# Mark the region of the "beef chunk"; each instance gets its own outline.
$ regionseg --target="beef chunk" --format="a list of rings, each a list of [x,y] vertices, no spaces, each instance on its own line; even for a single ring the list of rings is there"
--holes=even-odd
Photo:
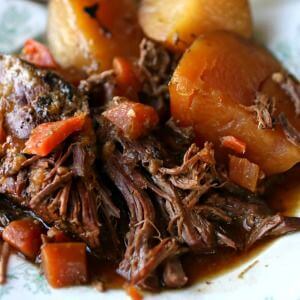
[[[106,169],[110,177],[121,192],[128,206],[130,214],[130,229],[127,235],[127,247],[124,257],[119,266],[118,273],[133,283],[140,283],[146,279],[164,259],[170,255],[174,254],[178,251],[178,247],[175,241],[169,238],[160,240],[158,244],[154,245],[156,232],[155,223],[155,211],[150,198],[143,190],[143,178],[139,178],[139,174],[128,168],[123,160],[121,155],[115,154],[110,157],[106,164]]]
[[[150,105],[156,109],[161,120],[165,121],[170,117],[169,106],[169,100],[168,83],[170,79],[170,74],[172,74],[176,67],[180,56],[172,54],[159,44],[144,38],[140,45],[140,54],[138,59],[133,62],[140,83],[140,87],[138,91],[138,100],[145,104]],[[116,75],[115,69],[110,69],[98,74],[91,75],[90,77],[80,82],[79,89],[88,96],[90,105],[92,112],[96,112],[103,111],[108,104],[112,100],[114,96],[125,96],[118,94]],[[137,99],[129,99],[133,101]]]
[[[269,236],[276,236],[300,229],[300,219],[296,218],[284,217],[278,214],[274,214],[262,200],[250,194],[241,193],[232,183],[228,183],[223,169],[216,165],[212,143],[206,143],[202,149],[194,144],[185,149],[184,146],[178,147],[164,139],[159,140],[153,135],[137,140],[131,140],[123,136],[119,130],[103,118],[99,118],[99,140],[103,142],[103,162],[105,170],[122,194],[128,206],[130,213],[130,224],[127,239],[125,255],[119,267],[119,273],[128,280],[141,286],[149,279],[156,275],[159,270],[163,270],[163,283],[169,287],[180,287],[186,284],[187,280],[179,258],[182,253],[191,252],[198,255],[212,254],[225,247],[235,250],[242,250],[250,247],[260,239]],[[165,241],[174,241],[175,245],[172,251],[167,248],[162,248],[159,253],[155,249],[163,246]],[[156,262],[146,269],[148,259]],[[164,129],[160,127],[160,136],[163,136]],[[186,152],[182,155],[178,152],[178,148]],[[156,252],[157,257],[148,258]],[[231,189],[225,188],[228,184]]]
[[[77,112],[88,112],[87,100],[76,92],[74,87],[50,71],[42,70],[38,69],[31,65],[14,56],[2,55],[0,58],[0,77],[1,87],[0,91],[1,101],[1,111],[5,111],[6,123],[6,127],[16,137],[22,139],[28,138],[31,131],[38,124],[51,121],[56,121],[73,115]]]
[[[94,162],[96,155],[95,136],[91,128],[73,135],[58,146],[46,157],[30,156],[23,154],[24,144],[34,127],[42,123],[62,120],[80,113],[89,114],[87,99],[82,95],[71,85],[50,71],[40,70],[16,57],[10,56],[0,56],[1,111],[5,119],[4,126],[7,136],[6,142],[2,146],[2,155],[0,163],[0,173],[2,177],[0,184],[0,192],[6,195],[16,203],[30,209],[47,223],[68,231],[87,242],[90,247],[95,248],[100,247],[100,222],[103,229],[111,231],[111,236],[116,242],[117,236],[110,220],[119,217],[119,211],[112,202],[109,193],[102,185],[94,169]]]

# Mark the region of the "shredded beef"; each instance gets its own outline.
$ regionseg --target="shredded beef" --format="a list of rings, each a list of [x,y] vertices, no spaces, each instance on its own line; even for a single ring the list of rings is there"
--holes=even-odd
[[[202,149],[193,144],[187,148],[181,147],[185,152],[180,163],[179,154],[175,151],[176,155],[171,155],[169,150],[172,145],[167,142],[161,142],[153,135],[137,140],[131,140],[125,137],[104,118],[99,118],[99,138],[105,145],[109,144],[110,151],[105,153],[103,163],[108,174],[122,194],[128,206],[130,213],[130,227],[127,238],[125,255],[119,267],[119,273],[128,280],[141,286],[149,278],[153,278],[157,272],[157,267],[163,268],[163,283],[169,287],[180,287],[186,284],[187,279],[180,261],[180,255],[187,252],[191,252],[201,255],[211,254],[224,247],[228,247],[234,250],[242,250],[250,247],[256,242],[264,237],[280,235],[300,229],[299,218],[282,217],[278,214],[274,214],[261,199],[255,198],[250,194],[241,198],[239,190],[235,195],[234,189],[225,189],[228,180],[215,163],[213,144],[206,143]],[[165,249],[165,255],[149,258],[162,243],[169,238],[173,240],[177,246],[170,253]],[[149,269],[145,268],[148,264],[147,259],[155,261]],[[137,256],[139,264],[134,262]],[[165,130],[161,128],[160,135]],[[141,255],[140,248],[144,250]]]
[[[161,120],[165,121],[169,116],[169,100],[168,83],[170,79],[170,75],[175,70],[179,57],[169,52],[161,45],[147,39],[143,39],[140,45],[140,57],[134,62],[141,86],[138,92],[139,101],[152,106],[155,108],[159,115]],[[90,105],[92,112],[98,112],[103,110],[115,96],[121,96],[117,94],[117,86],[115,70],[111,69],[103,72],[99,74],[93,75],[86,79],[81,81],[79,86],[79,90],[88,96]]]
[[[141,101],[151,105],[156,109],[161,119],[164,120],[169,117],[169,100],[168,83],[170,79],[170,74],[172,74],[177,64],[178,57],[170,53],[162,46],[154,42],[147,39],[143,39],[140,45],[140,56],[137,62],[137,66],[139,67],[141,76],[142,88],[139,95]]]
[[[272,129],[273,127],[273,120],[274,116],[273,115],[275,111],[275,101],[273,98],[269,98],[268,96],[264,94],[258,93],[255,100],[254,101],[254,105],[245,108],[249,111],[254,112],[255,112],[259,129]]]
[[[115,95],[116,81],[116,75],[114,70],[108,70],[99,74],[95,74],[86,79],[81,81],[79,85],[79,89],[83,93],[88,96],[90,107],[92,109],[98,108],[107,104],[112,100]]]
[[[95,137],[92,132],[75,134],[61,144],[46,157],[30,156],[22,154],[24,143],[29,136],[33,128],[42,123],[56,121],[73,116],[79,113],[89,114],[87,98],[74,87],[50,71],[41,70],[13,56],[0,56],[1,110],[5,117],[4,127],[7,135],[6,141],[2,146],[2,155],[0,163],[0,172],[1,176],[0,191],[15,202],[25,208],[30,209],[48,224],[57,226],[86,241],[91,248],[96,248],[100,246],[101,237],[100,232],[100,222],[104,231],[108,228],[112,233],[116,230],[111,225],[111,218],[119,218],[119,211],[112,202],[109,193],[102,186],[94,169],[95,151]],[[110,235],[116,239],[116,233]]]
[[[190,254],[204,256],[213,254],[225,247],[237,252],[247,249],[261,239],[300,230],[300,219],[281,215],[272,211],[262,199],[238,187],[229,180],[223,166],[215,162],[214,145],[208,142],[201,147],[195,144],[192,128],[181,129],[173,120],[163,123],[169,117],[167,83],[177,58],[162,47],[149,40],[142,40],[140,58],[136,63],[139,69],[142,86],[140,93],[141,101],[156,107],[161,117],[161,126],[147,136],[134,141],[124,136],[121,131],[100,114],[112,105],[115,91],[115,75],[112,69],[81,82],[78,90],[53,73],[37,69],[33,66],[11,56],[0,56],[1,105],[0,110],[4,117],[3,125],[7,134],[6,142],[1,145],[0,166],[0,192],[6,195],[8,205],[0,209],[0,226],[6,226],[11,220],[28,215],[36,216],[49,226],[54,226],[87,243],[91,250],[102,259],[111,260],[118,264],[117,272],[133,285],[152,290],[160,287],[179,288],[187,284],[188,279],[181,261],[183,255]],[[90,108],[97,133],[91,127],[71,135],[45,157],[23,154],[24,143],[33,129],[41,123],[57,121],[82,113],[90,115]],[[259,128],[273,128],[274,101],[262,95],[258,95],[254,105],[245,109],[255,112]],[[299,135],[283,115],[279,113],[279,120],[288,139],[298,145]],[[292,91],[283,85],[287,93]]]
[[[149,197],[143,190],[146,186],[142,179],[139,178],[139,174],[135,174],[134,170],[128,169],[121,156],[112,154],[106,164],[106,169],[110,177],[121,192],[128,206],[130,213],[130,230],[127,234],[127,246],[126,251],[118,269],[118,273],[133,283],[139,283],[147,278],[162,260],[177,251],[177,247],[176,242],[169,239],[162,239],[154,248],[152,245],[155,241],[155,217],[155,212],[151,201]]]

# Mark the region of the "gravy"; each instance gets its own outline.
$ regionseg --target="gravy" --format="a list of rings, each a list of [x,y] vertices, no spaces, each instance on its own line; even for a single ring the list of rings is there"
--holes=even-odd
[[[211,280],[232,270],[246,263],[257,256],[268,247],[272,245],[273,239],[268,239],[257,243],[257,244],[246,252],[236,252],[231,249],[225,248],[221,251],[215,254],[198,256],[189,254],[183,257],[183,263],[184,269],[189,279],[188,286],[200,282],[206,282],[209,284]],[[300,168],[294,168],[280,179],[278,183],[269,190],[266,197],[271,208],[286,215],[292,216],[297,214],[297,210],[300,209]],[[93,262],[92,270],[95,270],[96,277],[102,281],[107,289],[112,289],[120,288],[124,285],[125,280],[115,273],[116,265],[113,265],[106,262],[99,262],[97,263]]]

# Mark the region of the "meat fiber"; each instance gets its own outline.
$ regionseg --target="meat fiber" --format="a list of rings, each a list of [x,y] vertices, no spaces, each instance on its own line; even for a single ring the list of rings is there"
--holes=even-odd
[[[136,284],[143,284],[142,280],[153,277],[159,266],[163,266],[163,280],[165,285],[169,287],[180,287],[187,283],[187,279],[180,261],[180,257],[183,253],[190,252],[200,255],[206,255],[214,253],[226,246],[234,250],[242,250],[250,247],[260,239],[269,236],[277,236],[300,229],[300,218],[285,217],[273,213],[262,200],[248,193],[246,197],[239,196],[240,192],[234,194],[231,183],[231,193],[226,189],[227,179],[218,167],[214,158],[213,145],[208,143],[201,149],[194,144],[187,148],[180,164],[177,155],[171,155],[177,151],[170,151],[170,146],[158,140],[154,134],[136,141],[125,138],[122,133],[104,118],[100,118],[99,136],[105,147],[110,144],[110,152],[106,152],[103,162],[106,172],[122,194],[128,206],[130,213],[130,228],[127,234],[126,250],[125,255],[119,267],[119,273],[128,280]],[[172,252],[162,246],[168,239],[177,245]],[[150,258],[154,262],[149,269],[144,268]],[[158,247],[162,247],[159,253],[154,250]],[[160,127],[160,135],[165,130]],[[173,132],[173,138],[179,133]],[[159,241],[154,241],[155,236]],[[154,257],[155,253],[161,254]]]
[[[0,226],[6,226],[11,220],[33,214],[41,219],[46,225],[55,226],[76,238],[85,241],[93,252],[105,260],[111,259],[118,264],[117,272],[129,282],[144,289],[157,289],[161,287],[178,288],[187,284],[188,280],[182,258],[186,253],[204,257],[218,252],[224,248],[240,251],[247,249],[261,239],[300,230],[300,219],[281,215],[272,211],[258,195],[242,189],[229,180],[223,166],[217,164],[214,155],[214,144],[207,142],[201,147],[193,143],[194,137],[190,128],[181,129],[171,120],[166,123],[168,100],[166,84],[176,59],[161,47],[145,39],[141,45],[141,56],[137,64],[141,77],[141,100],[155,107],[160,114],[162,124],[148,135],[134,140],[127,137],[102,114],[112,103],[115,85],[115,75],[113,70],[95,75],[80,83],[79,90],[50,71],[40,70],[14,56],[0,56],[0,176],[0,192],[8,198],[6,205],[0,207]],[[24,154],[24,147],[33,129],[42,123],[59,121],[79,114],[87,114],[90,122],[81,131],[74,133],[62,142],[45,157]],[[272,104],[260,98],[261,109],[255,111],[266,123]],[[95,133],[92,122],[97,129]]]
[[[30,156],[23,153],[24,144],[29,137],[32,130],[38,125],[42,123],[57,121],[70,117],[80,113],[90,114],[86,97],[82,95],[71,85],[50,71],[40,70],[16,57],[10,56],[0,56],[0,81],[1,113],[4,118],[4,127],[7,137],[1,148],[0,175],[1,173],[0,191],[18,204],[30,209],[50,225],[55,225],[86,241],[91,248],[96,248],[100,246],[100,225],[102,217],[104,226],[109,226],[112,232],[111,218],[119,218],[119,212],[112,202],[109,193],[103,188],[94,170],[95,150],[95,136],[92,128],[87,131],[74,134],[56,148],[46,157]],[[116,238],[116,234],[111,236]]]

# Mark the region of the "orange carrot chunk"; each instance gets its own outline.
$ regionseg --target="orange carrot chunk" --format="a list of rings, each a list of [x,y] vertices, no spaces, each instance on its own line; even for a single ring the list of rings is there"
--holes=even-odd
[[[229,178],[235,183],[246,189],[251,190],[249,191],[255,192],[257,187],[257,185],[260,175],[260,169],[258,165],[249,161],[249,160],[245,158],[241,158],[231,155],[229,155]]]
[[[137,289],[137,288],[132,285],[130,285],[125,287],[127,293],[131,300],[143,300],[143,297],[142,296]]]
[[[44,123],[39,125],[32,131],[30,136],[28,140],[25,145],[26,146],[23,152],[29,154],[35,154],[40,156],[44,156],[48,155],[51,151],[73,133],[82,129],[84,125],[86,117],[84,114],[79,116],[73,117],[65,120],[54,122]]]
[[[40,223],[33,219],[23,219],[19,220],[13,221],[4,229],[2,234],[3,240],[7,242],[11,246],[19,251],[23,254],[28,258],[34,260],[39,253],[41,245],[42,244],[41,235],[43,233],[43,229]]]
[[[150,106],[135,102],[125,101],[104,112],[103,115],[109,120],[117,127],[122,130],[125,136],[131,139],[137,139],[145,135],[158,124],[159,119],[156,111]]]
[[[127,59],[123,57],[115,57],[113,61],[113,67],[115,71],[118,83],[125,86],[129,85],[138,90],[140,87],[140,82],[138,78],[133,64]]]
[[[45,68],[49,68],[53,69],[57,68],[57,64],[54,59],[48,48],[44,45],[32,39],[30,39],[25,42],[23,50],[22,49],[23,58],[27,61],[39,67]]]
[[[232,150],[239,154],[244,154],[246,151],[246,143],[245,143],[239,139],[233,136],[225,136],[220,139],[221,141],[221,145],[224,147]]]
[[[86,283],[87,281],[87,270],[86,249],[86,245],[83,243],[73,243],[47,243],[42,246],[42,266],[46,277],[50,285],[55,288],[70,286]]]

